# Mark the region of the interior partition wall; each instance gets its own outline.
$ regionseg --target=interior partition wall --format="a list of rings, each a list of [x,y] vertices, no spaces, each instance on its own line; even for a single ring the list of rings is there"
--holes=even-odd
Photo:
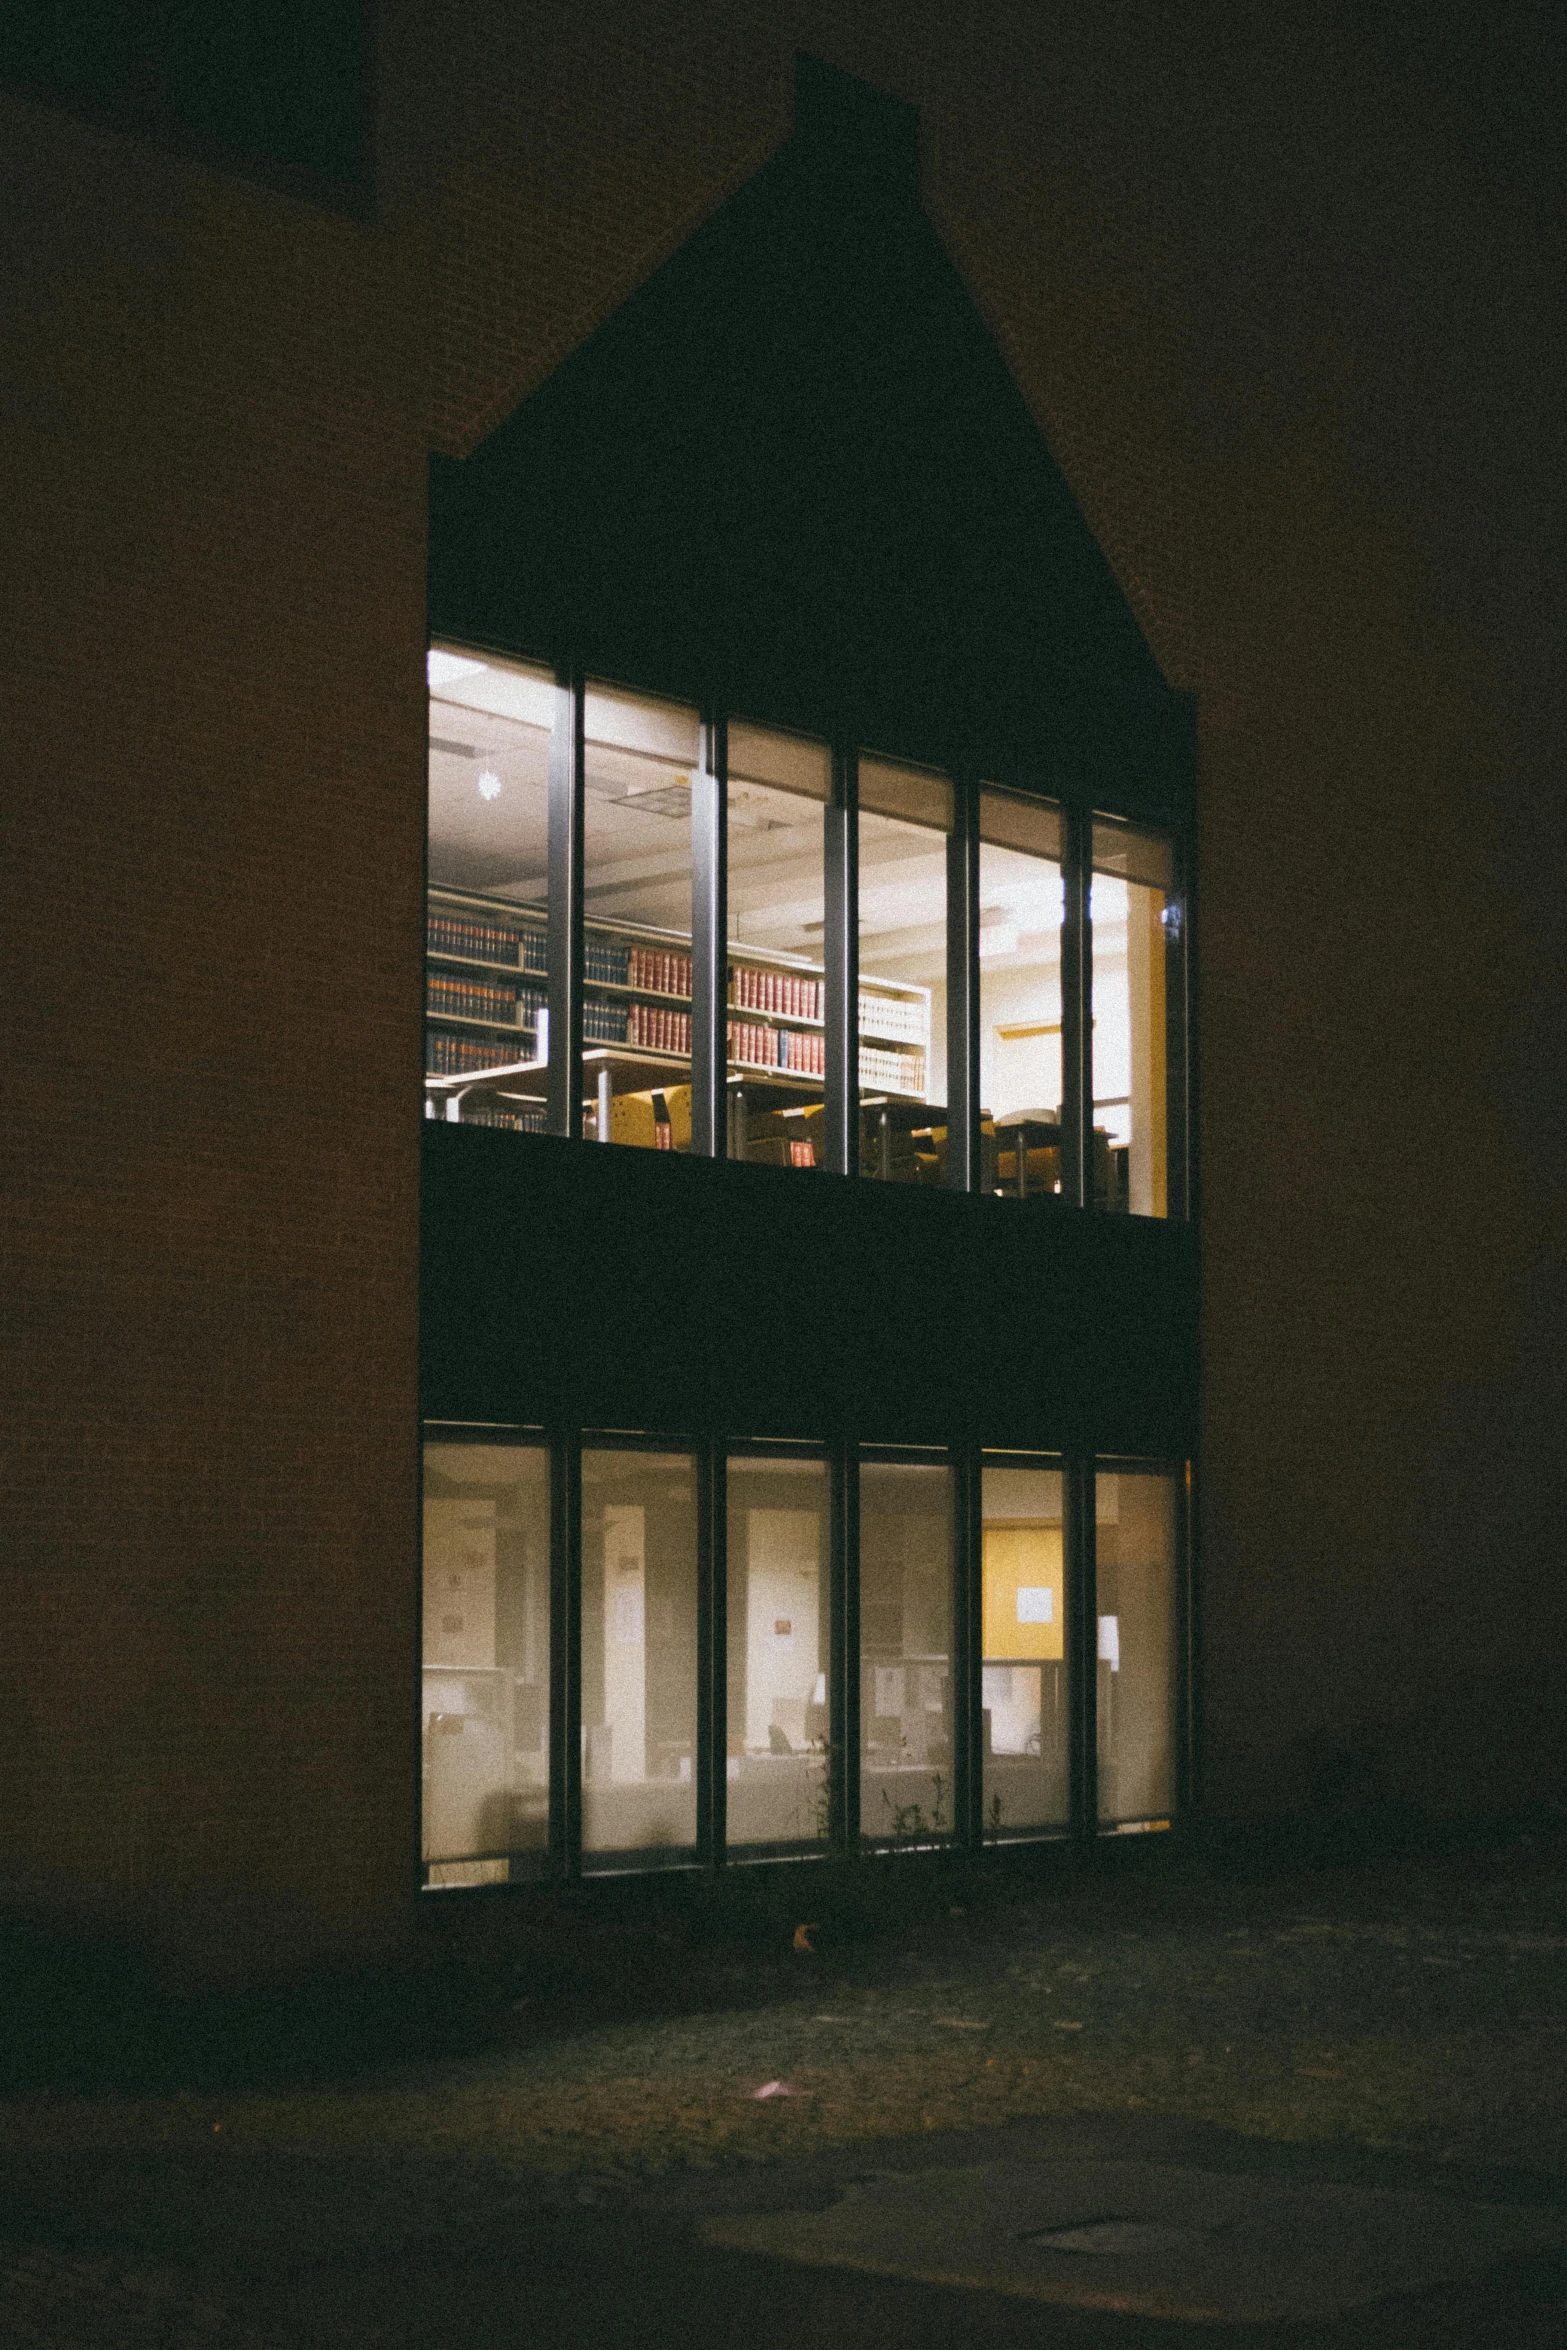
[[[946,1448],[696,1440],[648,1433],[429,1426],[425,1444],[421,1879],[430,1890],[874,1852],[908,1854],[1157,1829],[1177,1816],[1189,1772],[1188,1474],[1183,1464]]]

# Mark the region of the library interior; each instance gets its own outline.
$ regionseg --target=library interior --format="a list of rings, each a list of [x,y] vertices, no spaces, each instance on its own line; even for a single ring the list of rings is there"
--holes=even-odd
[[[549,762],[556,687],[552,670],[450,644],[431,648],[425,1106],[428,1116],[522,1132],[544,1132],[548,1091]],[[692,774],[700,754],[696,709],[590,680],[584,693],[582,1051],[583,1133],[601,1142],[680,1152],[692,1146]],[[726,1156],[798,1170],[820,1166],[826,1066],[825,831],[833,764],[827,743],[731,717],[727,726],[727,875]],[[857,757],[858,1079],[861,1174],[904,1183],[946,1183],[951,780],[863,747]],[[1015,1199],[1062,1191],[1063,1017],[1063,814],[1048,799],[982,784],[979,793],[980,1188]],[[1091,954],[1092,1180],[1094,1204],[1109,1211],[1166,1215],[1172,1105],[1165,962],[1180,925],[1171,841],[1151,829],[1100,816],[1092,824]]]

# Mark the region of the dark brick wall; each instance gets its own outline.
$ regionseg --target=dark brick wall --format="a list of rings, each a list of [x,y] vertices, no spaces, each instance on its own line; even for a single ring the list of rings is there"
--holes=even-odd
[[[922,106],[929,205],[1175,683],[1199,694],[1204,734],[1205,1555],[1210,1792],[1231,1809],[1292,1800],[1310,1740],[1386,1746],[1390,1783],[1438,1806],[1545,1796],[1562,1769],[1563,902],[1548,590],[1561,540],[1547,425],[1563,213],[1546,135],[1561,63],[1521,4],[1461,35],[1442,13],[1001,6],[558,5],[392,0],[382,8],[377,213],[366,226],[0,95],[5,567],[6,1347],[4,1871],[19,1896],[100,1908],[193,1951],[266,1954],[406,1929],[413,1841],[414,1421],[424,451],[468,449],[785,135],[791,52],[801,45]]]

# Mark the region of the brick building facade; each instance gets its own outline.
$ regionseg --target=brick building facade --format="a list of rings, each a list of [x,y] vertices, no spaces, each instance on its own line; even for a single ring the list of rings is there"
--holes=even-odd
[[[1335,1785],[1444,1812],[1551,1800],[1560,1776],[1562,1191],[1560,812],[1549,786],[1552,670],[1541,612],[1556,519],[1541,443],[1560,205],[1527,123],[1504,133],[1522,17],[1476,62],[1447,45],[1228,5],[1173,23],[1064,11],[769,7],[390,7],[379,14],[369,199],[275,183],[215,145],[147,135],[33,85],[4,90],[7,906],[7,1681],[2,1760],[7,1888],[25,1907],[94,1917],[214,1961],[395,1944],[412,1917],[418,1788],[410,1725],[418,1614],[416,1387],[427,453],[472,449],[786,137],[794,52],[805,48],[920,106],[925,202],[1174,684],[1197,695],[1202,723],[1204,1800],[1231,1814],[1302,1810]]]

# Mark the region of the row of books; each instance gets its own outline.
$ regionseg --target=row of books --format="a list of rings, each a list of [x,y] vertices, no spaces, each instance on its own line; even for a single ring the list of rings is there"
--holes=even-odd
[[[583,1036],[586,1043],[623,1044],[628,1041],[628,1012],[642,1007],[628,1007],[623,1003],[605,1003],[586,1001],[583,1008]]]
[[[862,1044],[859,1053],[859,1083],[863,1086],[923,1096],[925,1083],[925,1058],[924,1053],[875,1048]]]
[[[547,940],[544,930],[519,927],[433,907],[427,913],[427,951],[541,975],[547,971]],[[690,953],[589,938],[585,943],[585,979],[591,984],[625,986],[667,996],[691,998],[693,970]],[[743,964],[729,968],[729,1001],[738,1008],[756,1010],[787,1019],[821,1021],[825,1010],[822,980]],[[859,1031],[920,1045],[925,1042],[925,1007],[922,999],[860,994]]]
[[[430,907],[427,911],[427,951],[543,974],[547,968],[547,943],[544,931],[522,929]]]
[[[823,1016],[823,982],[793,974],[769,971],[749,965],[732,966],[729,975],[729,999],[735,1006],[798,1019],[820,1020]]]
[[[924,999],[862,994],[859,999],[858,1026],[861,1035],[868,1033],[881,1037],[923,1046],[927,1039],[927,1011]]]
[[[465,1105],[461,1123],[514,1132],[541,1133],[545,1132],[545,1113],[542,1106],[536,1109],[505,1109],[485,1104],[471,1107]]]
[[[626,945],[590,936],[585,942],[584,959],[584,977],[590,984],[627,985],[631,951]]]
[[[492,1068],[525,1057],[525,1044],[486,1038],[474,1038],[427,1028],[425,1038],[425,1074],[432,1076],[456,1076]]]
[[[762,1067],[785,1069],[820,1079],[825,1073],[825,1038],[819,1033],[777,1029],[753,1023],[730,1021],[727,1026],[729,1059]]]
[[[692,956],[675,951],[634,946],[629,951],[626,983],[633,988],[690,999],[692,991]]]
[[[431,1015],[486,1020],[513,1026],[530,1025],[545,1000],[542,988],[515,987],[426,971],[426,1010]]]
[[[633,1002],[627,1009],[627,1026],[623,1033],[628,1044],[646,1049],[690,1056],[692,1048],[692,1015],[653,1005]]]

